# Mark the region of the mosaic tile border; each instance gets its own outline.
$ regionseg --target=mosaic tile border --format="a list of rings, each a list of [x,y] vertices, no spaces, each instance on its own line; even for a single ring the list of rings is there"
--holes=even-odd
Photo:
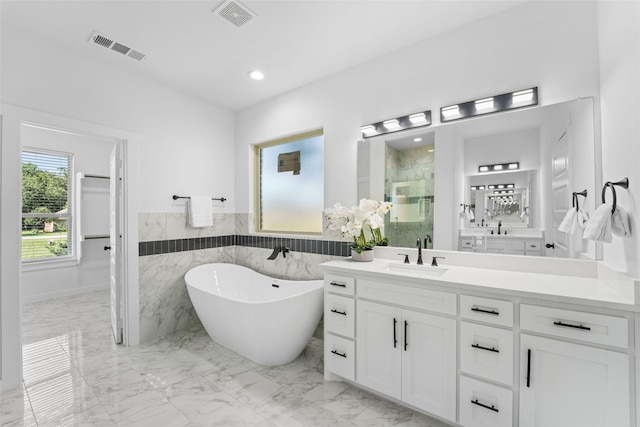
[[[350,242],[345,242],[314,239],[304,239],[273,237],[250,235],[224,235],[226,236],[202,237],[168,240],[139,242],[139,256],[146,256],[196,250],[234,246],[241,246],[271,249],[278,246],[288,247],[293,252],[298,252],[336,256],[350,256]]]

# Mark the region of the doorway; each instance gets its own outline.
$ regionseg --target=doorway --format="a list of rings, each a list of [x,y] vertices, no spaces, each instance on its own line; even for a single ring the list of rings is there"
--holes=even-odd
[[[45,128],[58,132],[84,136],[105,141],[111,141],[111,145],[121,147],[122,192],[120,217],[121,231],[119,236],[121,253],[122,301],[121,309],[123,326],[122,341],[123,345],[137,345],[139,341],[138,279],[137,198],[138,179],[137,174],[138,152],[137,147],[142,138],[135,133],[13,106],[3,105],[2,123],[0,144],[2,169],[0,180],[2,203],[0,218],[2,225],[2,240],[0,244],[0,257],[2,293],[0,325],[0,335],[2,355],[1,388],[7,390],[17,386],[21,383],[22,361],[21,316],[20,308],[22,301],[20,294],[23,280],[20,255],[21,238],[20,231],[20,218],[14,212],[19,212],[21,205],[20,189],[21,171],[22,133],[26,126]]]

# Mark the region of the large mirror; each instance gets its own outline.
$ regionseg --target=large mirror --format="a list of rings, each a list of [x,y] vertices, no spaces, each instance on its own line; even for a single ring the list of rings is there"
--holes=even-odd
[[[582,239],[580,231],[570,234],[558,232],[558,227],[568,210],[572,208],[573,192],[587,191],[587,198],[579,197],[580,207],[592,213],[597,205],[601,179],[601,154],[595,139],[594,100],[586,98],[558,104],[524,109],[431,126],[423,129],[379,136],[358,142],[358,196],[391,201],[395,205],[385,222],[385,233],[392,246],[413,247],[418,239],[435,249],[589,259],[600,259],[600,248],[593,242]]]

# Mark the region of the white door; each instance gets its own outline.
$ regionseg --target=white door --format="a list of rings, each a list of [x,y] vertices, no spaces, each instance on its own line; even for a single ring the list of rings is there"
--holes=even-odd
[[[110,250],[110,289],[111,311],[111,324],[115,342],[119,344],[123,343],[123,284],[124,286],[122,266],[123,265],[122,254],[122,210],[123,192],[121,144],[116,143],[111,153],[110,160],[110,235],[109,246],[104,248]]]
[[[520,413],[520,427],[622,427],[630,425],[629,365],[628,355],[598,348],[523,334],[521,338]]]
[[[401,399],[401,335],[402,331],[401,324],[401,310],[396,307],[364,301],[357,301],[357,316],[356,381],[365,386],[397,399]]]
[[[403,309],[402,330],[402,400],[416,407],[455,422],[456,411],[456,320]]]
[[[544,251],[546,256],[551,257],[568,258],[572,250],[571,245],[571,236],[567,233],[558,231],[559,226],[571,205],[572,193],[569,186],[570,182],[569,175],[568,136],[566,131],[560,138],[553,148],[551,169],[552,173],[552,196],[553,228],[548,235],[554,239],[550,243],[547,238],[546,244],[553,244],[554,248],[547,247]]]

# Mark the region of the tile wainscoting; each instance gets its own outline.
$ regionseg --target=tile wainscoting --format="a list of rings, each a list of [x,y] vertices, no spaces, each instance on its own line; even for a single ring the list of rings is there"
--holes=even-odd
[[[183,277],[189,269],[201,264],[218,262],[239,264],[269,276],[282,279],[305,280],[321,279],[324,275],[319,267],[320,263],[350,255],[349,242],[314,239],[288,238],[248,235],[248,214],[214,214],[214,226],[196,229],[188,227],[186,214],[166,213],[140,213],[139,218],[139,259],[140,341],[144,342],[185,328],[198,321],[187,292]],[[285,246],[291,250],[285,258],[280,253],[275,260],[266,260],[275,246]],[[321,332],[314,334],[321,337]]]

